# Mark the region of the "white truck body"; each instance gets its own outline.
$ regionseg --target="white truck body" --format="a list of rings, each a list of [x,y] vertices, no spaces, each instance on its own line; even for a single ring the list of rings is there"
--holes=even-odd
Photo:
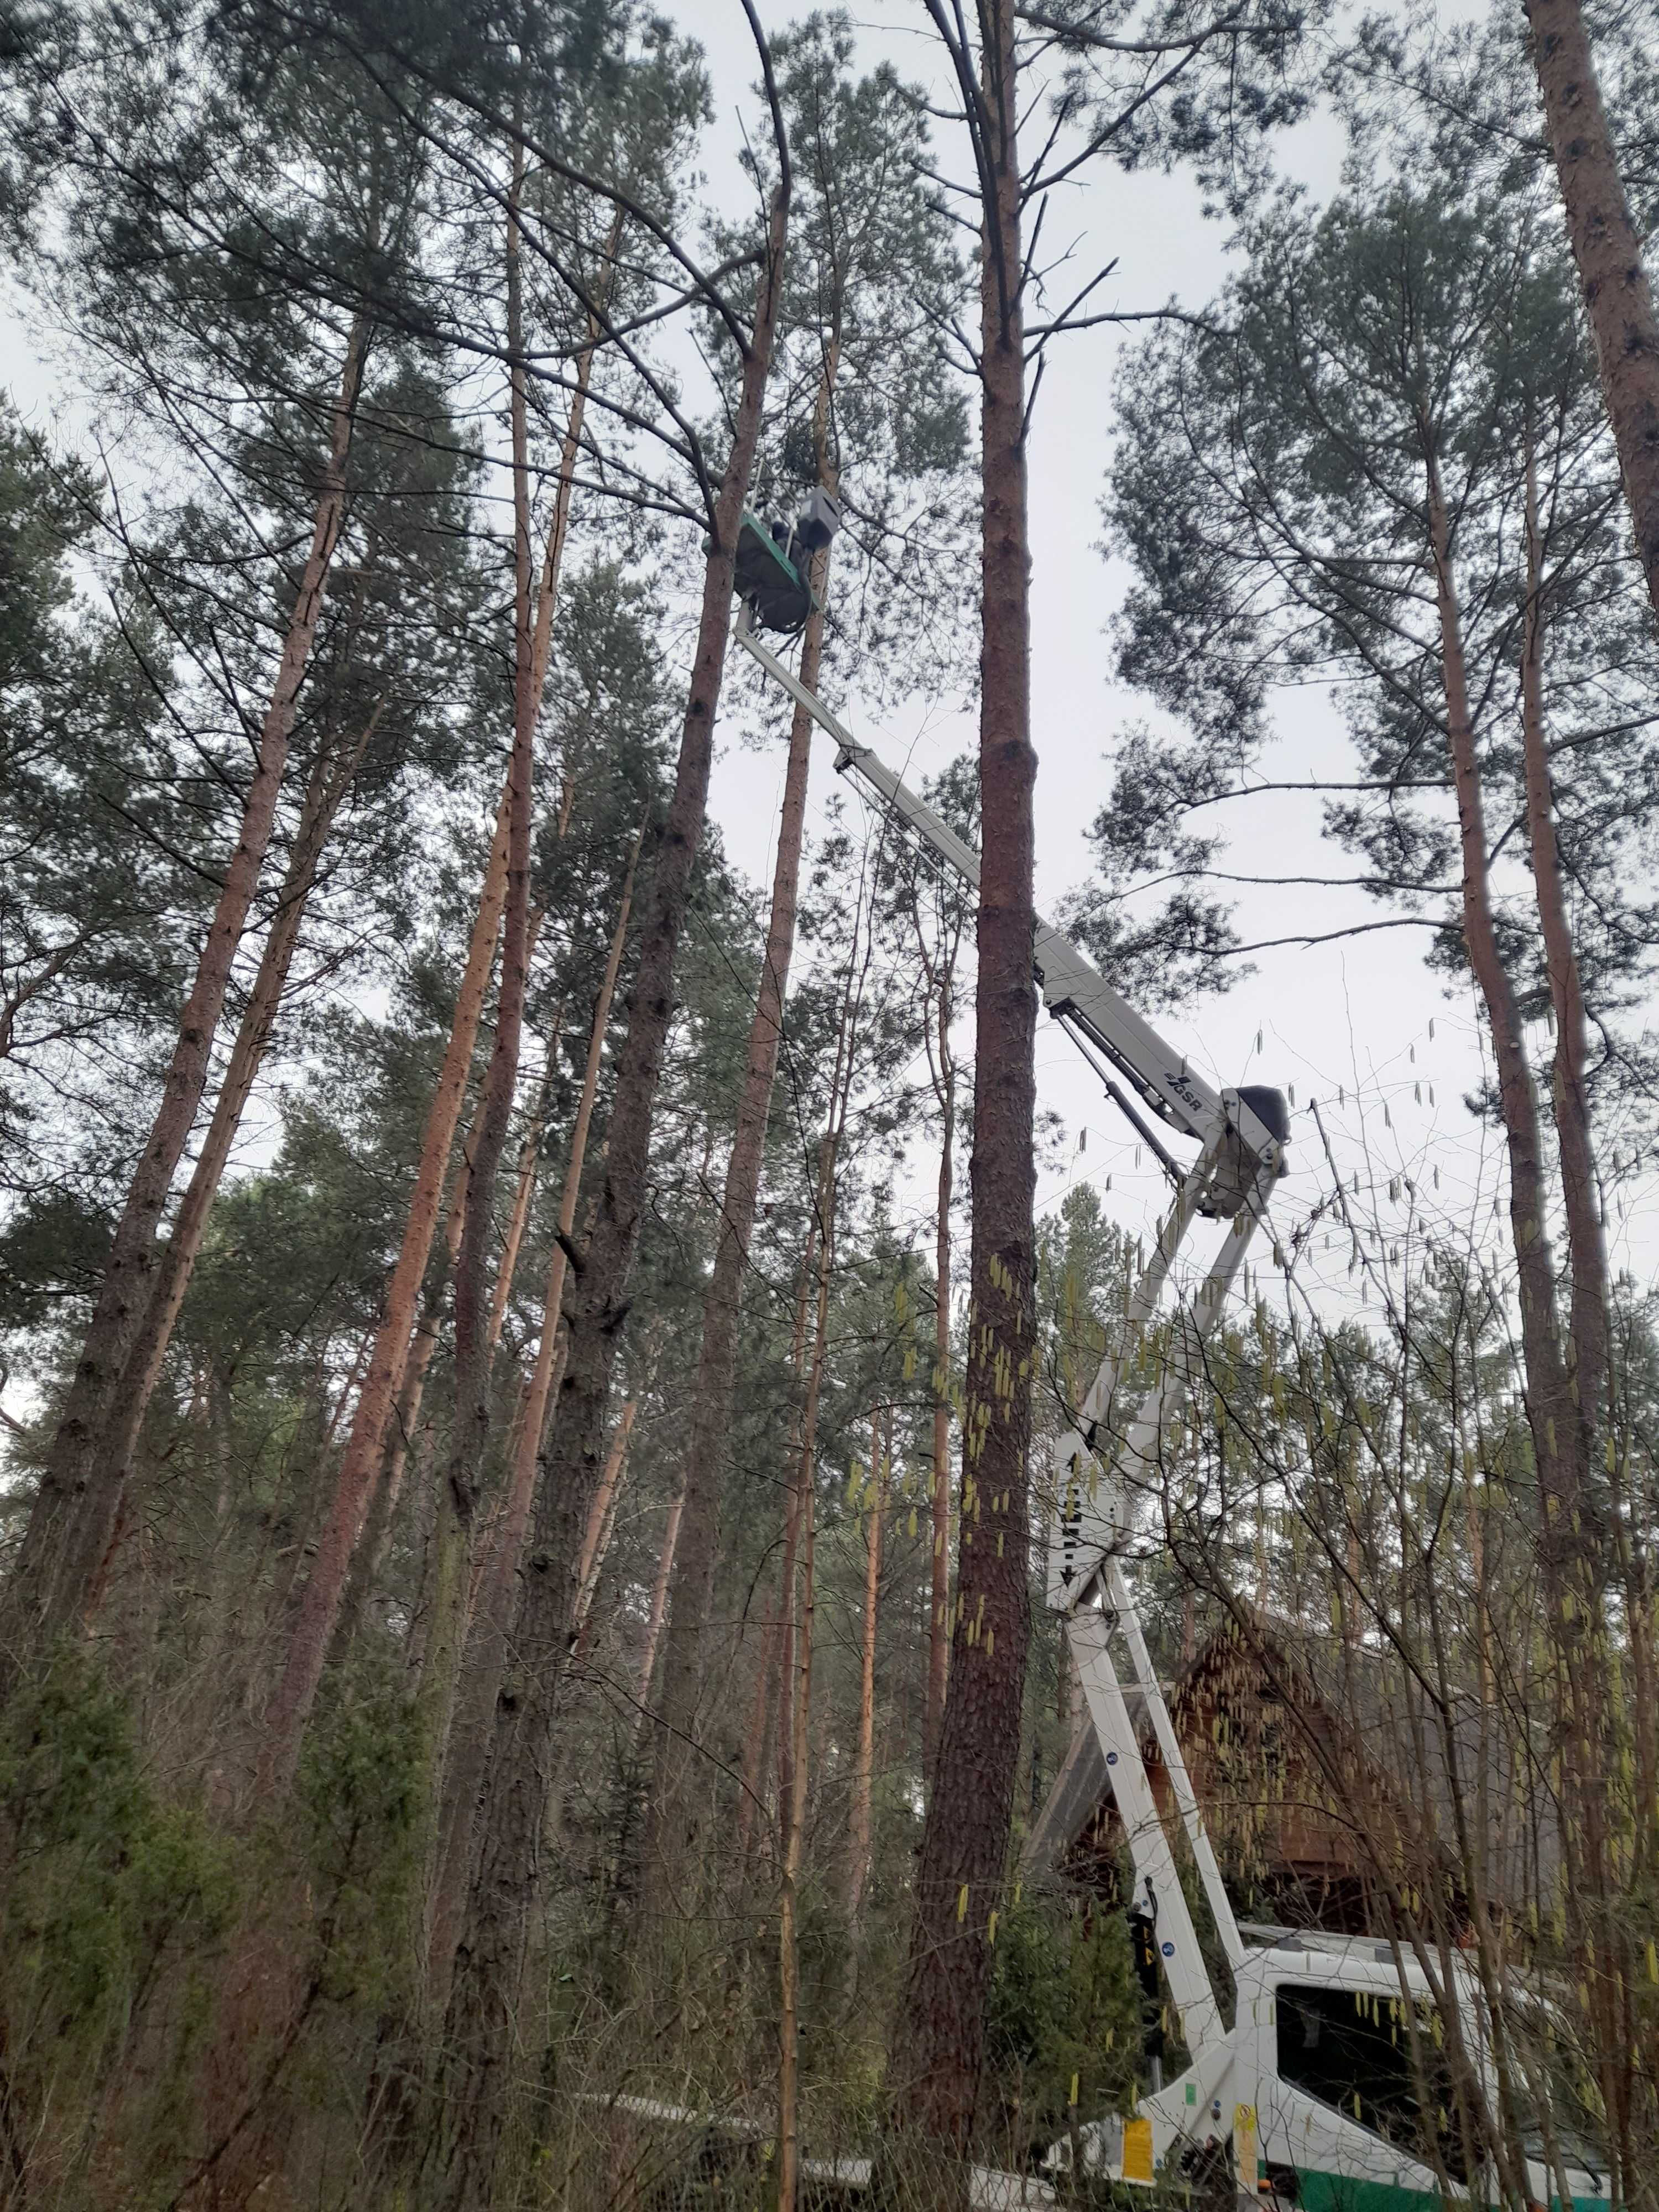
[[[1440,1996],[1419,1962],[1371,1939],[1286,1934],[1260,1948],[1249,1948],[1236,1975],[1235,2022],[1172,2081],[1140,2100],[1133,2115],[1088,2124],[1078,2131],[1085,2170],[1100,2178],[1148,2187],[1225,2168],[1237,2193],[1316,2212],[1423,2212],[1442,2202],[1497,2200],[1491,2175],[1466,2166],[1450,2104],[1429,2115],[1426,2141],[1417,2091],[1425,2079],[1431,2089],[1444,2059]],[[1454,2004],[1471,2044],[1470,2062],[1490,2108],[1498,2107],[1484,1997],[1470,1967],[1453,1960]],[[1565,2130],[1555,2148],[1575,2205],[1585,2212],[1607,2204],[1607,2175],[1588,2147]],[[1563,2196],[1541,2135],[1524,2138],[1530,2203],[1559,2209]],[[1056,2174],[1070,2170],[1073,2145],[1059,2143],[1045,2163]]]

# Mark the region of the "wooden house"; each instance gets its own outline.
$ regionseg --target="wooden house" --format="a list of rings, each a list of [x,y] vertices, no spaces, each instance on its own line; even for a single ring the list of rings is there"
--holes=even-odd
[[[1204,1642],[1164,1693],[1234,1906],[1244,1919],[1352,1934],[1383,1933],[1401,1905],[1413,1917],[1436,1898],[1454,1926],[1463,1919],[1471,1857],[1484,1893],[1498,1903],[1534,1896],[1554,1857],[1513,1729],[1486,1702],[1472,1696],[1440,1701],[1382,1653],[1337,1634],[1313,1634],[1247,1607]],[[1124,1836],[1097,1737],[1080,1713],[1069,1751],[1026,1844],[1024,1865],[1109,1899],[1121,1894]],[[1172,1789],[1143,1698],[1129,1701],[1157,1800],[1171,1835],[1180,1828]]]

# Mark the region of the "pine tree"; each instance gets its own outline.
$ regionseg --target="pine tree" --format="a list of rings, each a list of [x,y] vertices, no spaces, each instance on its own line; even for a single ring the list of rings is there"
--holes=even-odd
[[[76,585],[75,562],[96,555],[100,508],[90,472],[45,450],[7,407],[0,407],[0,523],[8,586],[0,629],[0,775],[6,793],[5,861],[0,890],[0,1192],[4,1193],[5,1325],[17,1328],[41,1316],[95,1269],[116,1173],[85,1162],[78,1139],[94,1119],[127,1141],[125,1102],[100,1073],[112,1058],[153,1059],[182,988],[173,945],[195,928],[202,901],[194,808],[145,678],[146,656],[158,647],[140,599],[115,579],[114,622],[100,621]]]
[[[619,216],[636,191],[659,197],[701,95],[701,79],[673,44],[653,46],[636,70],[606,40],[562,49],[562,19],[550,18],[536,51],[524,52],[506,88],[507,112],[483,111],[483,140],[506,145],[511,178],[503,204],[501,322],[486,343],[502,350],[507,390],[514,586],[512,742],[494,839],[484,870],[447,1052],[433,1097],[401,1249],[387,1289],[386,1314],[355,1413],[331,1514],[304,1595],[272,1711],[264,1765],[274,1781],[290,1778],[346,1590],[352,1559],[385,1465],[387,1435],[408,1375],[418,1296],[435,1235],[444,1180],[500,937],[502,986],[471,1169],[456,1214],[455,1286],[461,1317],[463,1386],[474,1401],[471,1425],[454,1436],[447,1490],[438,1501],[434,1577],[441,1649],[432,1676],[434,1773],[441,1765],[464,1633],[465,1566],[477,1513],[478,1470],[490,1431],[485,1263],[497,1172],[512,1109],[528,972],[534,739],[549,665],[553,618],[568,538],[574,480],[601,335],[641,284],[618,283]],[[544,548],[532,543],[528,301],[581,334],[559,440],[559,465]],[[583,121],[601,157],[622,146],[621,174],[526,198],[527,149],[573,99],[573,81],[613,94],[592,100]],[[531,280],[544,230],[560,241],[551,299]],[[602,241],[584,250],[569,240],[597,203],[603,210]],[[567,829],[580,763],[566,758],[558,820]],[[456,64],[454,89],[481,98],[471,70]],[[606,38],[620,46],[628,26],[611,17]],[[636,111],[647,119],[631,143],[628,118]],[[461,158],[477,157],[470,138]]]
[[[99,1291],[13,1577],[11,1599],[25,1635],[38,1643],[73,1627],[97,1583],[121,1504],[123,1455],[103,1449],[121,1379],[154,1291],[157,1230],[204,1092],[231,968],[259,882],[349,495],[351,443],[375,325],[362,307],[310,325],[296,313],[283,280],[302,258],[348,270],[356,258],[394,257],[420,184],[368,84],[342,79],[325,86],[286,81],[258,110],[261,136],[233,71],[188,82],[165,76],[169,40],[149,50],[120,46],[104,59],[59,222],[36,279],[60,289],[82,331],[118,364],[117,380],[200,462],[226,441],[246,460],[260,441],[235,439],[226,390],[240,371],[259,387],[264,366],[281,361],[281,396],[294,404],[289,424],[270,416],[263,459],[307,485],[306,516],[294,557],[275,560],[267,573],[282,614],[261,659],[262,696],[242,708],[256,737],[252,769],[231,815],[219,896],[199,951],[158,1105],[121,1207]],[[237,234],[254,176],[270,196],[271,258],[246,285]],[[297,180],[302,149],[341,155],[320,197]],[[178,206],[177,178],[199,169],[188,212]]]
[[[1102,155],[1132,163],[1195,152],[1205,171],[1236,192],[1258,131],[1297,113],[1306,100],[1286,73],[1304,18],[1272,4],[1198,27],[1156,18],[1137,40],[1091,5],[1031,11],[995,3],[981,10],[976,52],[959,23],[930,0],[930,16],[945,46],[968,125],[974,206],[981,236],[979,337],[972,361],[980,387],[981,473],[980,787],[983,832],[977,925],[972,1219],[960,1549],[951,1680],[921,1856],[893,2111],[902,2130],[890,2154],[915,2158],[941,2204],[962,2203],[984,2044],[993,1918],[1001,1909],[1030,1625],[1027,1565],[1032,1403],[1036,1378],[1034,1187],[1033,799],[1036,767],[1030,724],[1029,547],[1026,498],[1027,370],[1031,352],[1073,326],[1097,277],[1041,330],[1027,330],[1025,210],[1057,184]],[[1077,63],[1033,164],[1023,168],[1017,139],[1024,100],[1019,17]],[[1072,125],[1079,143],[1057,150]]]
[[[657,1086],[672,1012],[676,955],[704,817],[722,667],[729,632],[737,535],[757,449],[783,274],[791,181],[784,128],[763,45],[778,163],[732,443],[714,512],[702,611],[673,798],[655,846],[627,1030],[619,1057],[604,1181],[567,1318],[568,1347],[541,1477],[533,1537],[535,1564],[521,1593],[514,1637],[522,1674],[518,1694],[502,1699],[480,1818],[477,1873],[451,2001],[450,2172],[458,2203],[487,2185],[499,2152],[511,2042],[507,2024],[520,1990],[545,1803],[554,1696],[574,1600],[580,1533],[597,1480],[614,1349],[638,1239]]]
[[[775,44],[780,91],[798,175],[790,277],[781,309],[779,397],[774,403],[772,483],[781,498],[799,498],[796,477],[851,501],[878,549],[900,501],[934,501],[959,451],[959,407],[938,355],[932,326],[945,311],[957,276],[939,216],[928,204],[919,175],[927,145],[915,98],[890,70],[853,81],[851,29],[842,19],[817,19]],[[701,1790],[689,1783],[708,1714],[708,1680],[721,1661],[704,1649],[720,1532],[720,1495],[737,1374],[739,1316],[785,1018],[784,1005],[793,953],[813,724],[801,708],[791,720],[767,945],[721,1204],[720,1236],[705,1306],[700,1370],[681,1503],[664,1651],[649,1878],[660,1887],[671,1864],[696,1855]],[[817,555],[811,575],[819,604],[805,623],[799,674],[809,689],[821,683],[833,559],[857,558],[854,546]]]
[[[1600,425],[1587,423],[1557,271],[1532,245],[1531,210],[1483,195],[1461,205],[1387,181],[1368,194],[1358,179],[1316,224],[1286,212],[1265,222],[1225,322],[1208,335],[1156,343],[1141,359],[1128,445],[1115,481],[1115,515],[1145,578],[1126,611],[1124,663],[1187,706],[1195,739],[1184,755],[1147,756],[1146,823],[1164,819],[1176,791],[1230,790],[1270,676],[1354,675],[1351,715],[1373,789],[1449,783],[1456,813],[1450,823],[1397,799],[1385,811],[1344,807],[1335,825],[1372,860],[1380,891],[1454,891],[1455,927],[1437,916],[1446,964],[1466,958],[1491,1042],[1498,1080],[1491,1106],[1504,1131],[1526,1410],[1538,1487],[1531,1529],[1556,1652],[1564,1759],[1575,1778],[1577,1896],[1604,1896],[1610,1881],[1606,1686],[1588,1655],[1600,1642],[1610,1553],[1600,1462],[1607,1290],[1598,1227],[1583,1189],[1589,1156],[1577,994],[1608,988],[1571,938],[1553,865],[1570,836],[1571,754],[1556,741],[1557,790],[1545,770],[1543,727],[1571,724],[1571,679],[1546,710],[1542,516],[1549,513],[1563,605],[1598,579],[1565,652],[1607,668],[1616,689],[1624,662],[1630,580],[1607,544],[1607,477],[1595,474]],[[1555,1161],[1542,1127],[1522,1024],[1542,902],[1543,1001],[1565,1018],[1558,1068]],[[1518,819],[1534,827],[1533,918],[1517,933],[1500,906],[1492,812],[1511,776]],[[1558,1163],[1568,1189],[1571,1292],[1563,1316],[1548,1234],[1550,1180]],[[1610,2005],[1623,1967],[1589,1930],[1598,2004]],[[1537,495],[1540,449],[1556,471],[1547,504]],[[1618,2042],[1605,2013],[1595,2031],[1604,2055]],[[1635,931],[1614,960],[1646,957]],[[1581,865],[1589,878],[1605,855],[1587,847]],[[1176,633],[1195,648],[1170,658]]]

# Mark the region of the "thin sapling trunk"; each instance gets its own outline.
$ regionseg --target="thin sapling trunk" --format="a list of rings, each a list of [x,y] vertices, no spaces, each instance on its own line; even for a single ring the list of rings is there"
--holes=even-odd
[[[856,1938],[870,1863],[874,1771],[874,1701],[878,1603],[881,1576],[884,1519],[890,1460],[891,1409],[888,1409],[885,1440],[880,1408],[872,1415],[870,1490],[866,1516],[866,1565],[860,1646],[859,1728],[850,1806],[846,1905],[848,1922]]]

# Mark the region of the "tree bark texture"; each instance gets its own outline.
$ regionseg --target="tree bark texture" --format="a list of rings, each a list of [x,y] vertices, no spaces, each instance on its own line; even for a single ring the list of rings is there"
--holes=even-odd
[[[1553,1090],[1570,1264],[1569,1342],[1571,1357],[1571,1388],[1586,1433],[1586,1462],[1599,1430],[1607,1379],[1608,1315],[1607,1262],[1591,1140],[1588,1088],[1586,1012],[1556,834],[1554,796],[1548,761],[1542,694],[1545,622],[1542,541],[1539,526],[1534,457],[1529,445],[1527,459],[1527,591],[1522,631],[1522,708],[1523,765],[1530,857],[1556,1031]]]
[[[781,1744],[775,1761],[775,1740],[781,1715],[786,1728],[792,1665],[792,1595],[799,1537],[799,1485],[793,1480],[787,1487],[777,1615],[762,1650],[763,1680],[757,1703],[760,1725],[744,1746],[738,1822],[740,1867],[748,1869],[757,1814],[764,1810],[771,1776],[787,1765]],[[817,1210],[808,1222],[792,1334],[790,1366],[804,1407],[809,1317],[813,1310],[819,1215]]]
[[[573,1616],[575,1632],[574,1655],[580,1658],[586,1650],[594,1597],[613,1530],[628,1448],[637,1410],[636,1401],[631,1399],[623,1405],[600,1480],[590,1506],[579,1565],[578,1593]]]
[[[440,1316],[459,1249],[477,1121],[464,1141],[446,1206],[442,1266],[429,1270],[397,1406],[389,1425],[382,1464],[350,1565],[347,1589],[337,1612],[331,1641],[329,1664],[337,1663],[348,1653],[385,1563],[402,1491],[419,1430],[426,1381],[440,1339]],[[411,1673],[416,1673],[416,1639],[412,1639],[408,1655]]]
[[[530,884],[537,708],[534,655],[536,633],[520,218],[525,167],[522,146],[516,143],[507,213],[505,265],[514,555],[514,738],[508,775],[508,845],[501,972],[492,1051],[484,1082],[454,1277],[453,1304],[454,1377],[451,1441],[446,1477],[437,1495],[428,1577],[428,1643],[420,1693],[434,1838],[437,1832],[443,1758],[465,1638],[469,1568],[491,1420],[491,1344],[486,1291],[497,1178],[513,1114],[521,1048],[530,955]]]
[[[1582,1504],[1581,1432],[1570,1393],[1557,1319],[1553,1264],[1546,1232],[1544,1163],[1536,1098],[1510,980],[1503,963],[1492,907],[1481,778],[1466,678],[1461,614],[1453,570],[1448,516],[1437,458],[1427,451],[1430,534],[1437,598],[1449,744],[1457,805],[1462,870],[1462,895],[1465,942],[1492,1036],[1509,1167],[1511,1239],[1518,1274],[1527,1407],[1542,1495],[1541,1557],[1553,1589],[1559,1593],[1571,1522]]]
[[[809,1741],[815,1612],[815,1459],[810,1432],[801,1454],[797,1514],[799,1539],[799,1595],[789,1592],[793,1664],[789,1704],[790,1771],[782,1806],[784,1826],[779,1911],[780,1973],[778,2109],[778,2212],[795,2212],[799,2171],[799,2094],[800,2021],[799,2014],[799,1891],[805,1830],[809,1774]],[[821,1373],[823,1337],[820,1334],[814,1366]],[[811,1404],[816,1413],[816,1389]]]
[[[1624,1939],[1607,1925],[1607,1729],[1594,1668],[1582,1656],[1599,1641],[1600,1591],[1583,1425],[1571,1392],[1556,1309],[1554,1274],[1544,1224],[1545,1190],[1537,1106],[1514,997],[1496,938],[1490,901],[1488,852],[1444,499],[1432,447],[1427,450],[1430,525],[1438,599],[1449,732],[1462,853],[1465,938],[1492,1033],[1510,1170],[1510,1224],[1517,1270],[1526,1408],[1538,1479],[1540,1511],[1535,1539],[1556,1669],[1560,1758],[1575,1816],[1561,1824],[1564,1891],[1583,1948],[1585,1984],[1592,2011],[1610,2001],[1631,1961],[1619,1958]],[[1617,2109],[1618,2084],[1609,2077],[1601,2083],[1611,2112]],[[1603,2019],[1596,2045],[1604,2053],[1616,2049]]]
[[[418,1295],[434,1235],[442,1178],[459,1112],[507,897],[514,769],[510,762],[447,1049],[428,1115],[404,1241],[387,1293],[386,1310],[337,1485],[336,1504],[306,1594],[303,1643],[297,1637],[273,1706],[265,1770],[274,1781],[291,1773],[349,1573],[352,1553],[383,1457],[386,1428],[401,1391]],[[587,342],[578,359],[576,384],[562,447],[556,500],[542,568],[531,656],[532,739],[550,647],[551,626],[567,539],[574,471],[599,335],[598,321],[590,314]],[[567,763],[558,825],[561,838],[568,825],[575,783]],[[612,285],[617,228],[613,225],[603,286]],[[515,760],[520,708],[515,667]]]
[[[804,708],[797,708],[792,722],[765,952],[749,1038],[735,1133],[726,1169],[714,1261],[704,1301],[700,1353],[684,1482],[682,1517],[665,1646],[648,1867],[659,1875],[665,1859],[682,1863],[699,1848],[696,1829],[703,1800],[685,1786],[696,1752],[707,1673],[704,1651],[720,1531],[720,1505],[735,1391],[740,1310],[765,1152],[766,1134],[781,1041],[787,978],[793,950],[813,722]],[[800,660],[800,678],[811,689],[818,681],[824,626],[823,611],[814,611],[806,625]],[[828,568],[827,551],[814,562],[814,586],[822,602]]]
[[[1626,192],[1618,167],[1579,0],[1524,0],[1551,152],[1566,214],[1569,236],[1597,355],[1601,379],[1634,530],[1635,543],[1656,614],[1659,614],[1659,316]]]
[[[811,1683],[815,1619],[816,1438],[827,1356],[830,1299],[836,1255],[836,1160],[852,1079],[855,960],[844,990],[828,1123],[820,1150],[816,1212],[817,1232],[811,1340],[801,1412],[786,1549],[779,1721],[779,1944],[778,2201],[780,2212],[792,2212],[799,2183],[799,1897],[808,1796]]]
[[[979,908],[970,1288],[957,1591],[949,1693],[922,1844],[902,2021],[888,2076],[895,2122],[942,2202],[964,2202],[972,2124],[984,2060],[986,2002],[1012,1819],[1030,1615],[1027,1571],[1029,1459],[1036,1344],[1034,1275],[1033,750],[1030,736],[1029,575],[1013,0],[989,0],[982,9],[980,85],[987,167],[981,252],[982,473],[981,797],[983,828]]]
[[[517,1679],[497,1702],[494,1746],[482,1809],[479,1856],[448,2012],[447,2043],[454,2064],[447,2154],[453,2203],[488,2200],[505,2114],[513,2031],[538,1879],[557,1691],[567,1651],[581,1527],[600,1468],[610,1380],[646,1198],[655,1098],[672,1013],[676,956],[704,824],[720,680],[729,635],[737,532],[753,467],[773,343],[787,220],[787,170],[773,198],[767,252],[727,463],[716,505],[697,641],[672,798],[656,853],[626,1036],[618,1058],[605,1175],[568,1312],[567,1358],[538,1490],[532,1539],[516,1614]]]
[[[550,1398],[561,1375],[565,1344],[562,1323],[568,1239],[574,1229],[611,1007],[627,938],[641,839],[636,838],[629,863],[607,963],[597,999],[544,1298],[540,1337],[510,1456],[505,1509],[484,1561],[483,1579],[464,1657],[459,1692],[445,1756],[438,1851],[428,1919],[426,1973],[428,2000],[435,2011],[446,2002],[471,1869],[475,1817],[492,1741],[492,1723],[506,1669],[512,1618]]]
[[[951,966],[948,962],[941,968],[939,982],[939,1027],[938,1090],[941,1115],[940,1152],[937,1186],[935,1333],[932,1450],[930,1611],[927,1679],[923,1731],[923,1774],[929,1787],[935,1769],[947,1692],[951,1637],[950,1547],[951,1492],[950,1455],[950,1401],[951,1236],[951,1219],[954,1174],[956,1067],[950,1041],[953,996]]]
[[[352,1556],[383,1461],[387,1431],[410,1359],[419,1296],[434,1236],[446,1172],[464,1099],[498,938],[507,887],[510,787],[504,787],[442,1065],[428,1112],[410,1208],[364,1382],[357,1400],[329,1512],[295,1618],[281,1679],[267,1714],[262,1771],[267,1790],[281,1791],[292,1778],[349,1575]]]
[[[879,1408],[872,1416],[871,1486],[866,1516],[866,1569],[860,1644],[860,1675],[858,1742],[851,1790],[846,1903],[848,1922],[857,1931],[870,1863],[872,1826],[875,1669],[884,1510],[890,1467],[892,1414],[887,1409],[885,1434]]]
[[[543,1076],[521,1145],[515,1178],[514,1200],[492,1293],[488,1330],[488,1347],[491,1358],[498,1347],[538,1182],[541,1147],[545,1131],[546,1103],[560,1035],[563,1025],[562,1005],[552,1023]]]
[[[678,1494],[671,1505],[665,1528],[636,1686],[636,1702],[642,1714],[647,1710],[667,1609],[668,1593],[683,1512],[683,1492]]]
[[[118,1496],[125,1496],[137,1443],[206,1231],[210,1214],[274,1027],[318,866],[340,806],[379,719],[378,712],[362,737],[340,760],[319,755],[307,786],[287,871],[218,1097],[167,1242],[160,1256],[144,1317],[125,1364],[98,1455],[101,1470]]]
[[[329,573],[345,514],[348,459],[368,341],[368,325],[361,316],[353,323],[331,421],[330,447],[305,561],[258,742],[238,830],[166,1075],[162,1097],[130,1183],[106,1263],[97,1300],[21,1545],[11,1591],[14,1609],[26,1639],[49,1639],[77,1621],[101,1569],[121,1505],[120,1468],[100,1455],[119,1382],[147,1311],[158,1263],[157,1231],[207,1083],[224,997],[273,830],[300,692],[309,668]]]

